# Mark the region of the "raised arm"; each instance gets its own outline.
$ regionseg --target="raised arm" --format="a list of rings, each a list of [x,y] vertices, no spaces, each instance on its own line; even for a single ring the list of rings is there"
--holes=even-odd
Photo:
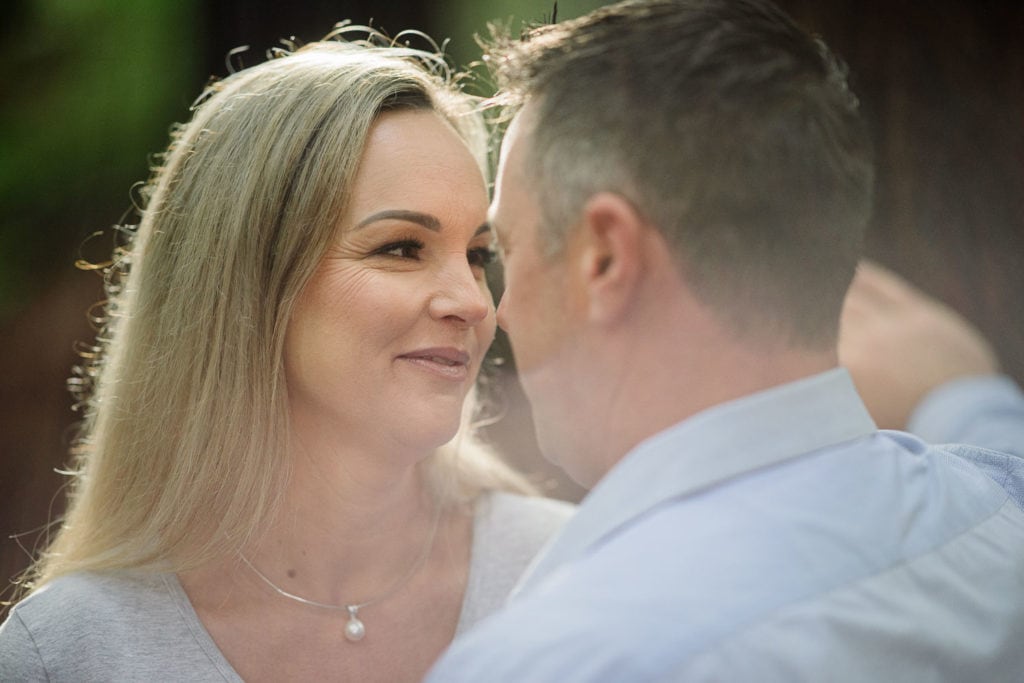
[[[920,291],[893,272],[867,261],[861,263],[843,309],[839,350],[840,362],[850,370],[856,385],[877,424],[882,428],[905,429],[933,443],[959,442],[1024,455],[1024,394],[1012,380],[1002,374],[993,348],[974,326],[953,310]]]

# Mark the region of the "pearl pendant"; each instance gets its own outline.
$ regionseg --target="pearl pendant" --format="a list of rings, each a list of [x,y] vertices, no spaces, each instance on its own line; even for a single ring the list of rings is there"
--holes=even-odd
[[[351,642],[357,642],[363,639],[365,635],[365,627],[362,621],[358,619],[358,607],[354,606],[348,606],[347,609],[349,613],[349,619],[344,628],[344,635],[347,640]]]

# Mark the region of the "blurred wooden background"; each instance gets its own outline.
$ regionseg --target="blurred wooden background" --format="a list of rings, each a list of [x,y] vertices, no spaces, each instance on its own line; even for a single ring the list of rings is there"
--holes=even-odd
[[[89,233],[109,228],[130,206],[128,187],[147,176],[146,155],[164,147],[169,123],[187,118],[187,107],[211,74],[224,75],[224,55],[233,47],[249,43],[254,60],[283,35],[315,40],[338,19],[370,20],[392,33],[412,26],[452,40],[450,50],[459,65],[476,57],[471,35],[487,17],[539,19],[551,10],[549,2],[449,1],[277,3],[270,0],[153,3],[163,14],[138,15],[140,2],[100,0],[88,11],[55,1],[12,0],[0,32],[0,58],[9,67],[0,73],[0,334],[5,352],[0,355],[0,585],[24,569],[46,523],[60,514],[62,476],[55,472],[65,463],[72,415],[65,381],[74,362],[73,343],[91,339],[85,311],[101,297],[98,278],[71,266],[81,252],[98,261],[110,246],[109,236],[86,242]],[[869,238],[869,254],[966,315],[993,341],[1010,376],[1024,378],[1024,110],[1024,3],[958,0],[917,3],[906,0],[786,0],[780,3],[820,35],[850,64],[853,85],[872,121],[878,146],[878,203]],[[582,493],[545,464],[536,451],[527,409],[513,377],[501,376],[505,418],[487,431],[512,460],[541,480],[552,494],[575,499]],[[582,13],[600,2],[561,2],[559,18]]]

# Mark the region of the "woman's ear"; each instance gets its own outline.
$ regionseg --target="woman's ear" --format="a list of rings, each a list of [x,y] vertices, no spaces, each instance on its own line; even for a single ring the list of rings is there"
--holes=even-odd
[[[629,200],[617,193],[603,192],[591,196],[583,206],[580,229],[575,232],[578,239],[577,277],[587,304],[587,315],[593,322],[604,323],[613,322],[630,308],[643,272],[647,232],[650,227]]]

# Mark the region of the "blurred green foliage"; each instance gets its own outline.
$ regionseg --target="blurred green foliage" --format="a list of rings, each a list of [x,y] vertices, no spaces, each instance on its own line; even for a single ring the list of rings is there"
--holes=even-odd
[[[194,0],[89,0],[13,0],[0,44],[0,62],[5,65],[0,82],[0,322],[22,309],[56,269],[70,269],[76,243],[94,230],[110,225],[131,205],[127,194],[133,182],[145,179],[149,166],[144,151],[164,147],[170,121],[187,115],[188,96],[195,88],[196,33]]]
[[[436,38],[451,38],[447,51],[453,63],[463,68],[480,59],[480,49],[475,39],[476,35],[485,38],[489,35],[488,24],[496,24],[504,27],[514,35],[522,31],[524,27],[551,22],[552,18],[562,20],[577,17],[603,5],[609,4],[612,0],[562,0],[556,4],[553,0],[450,0],[446,9],[439,9],[435,22],[439,29]],[[488,91],[476,94],[490,94]]]

